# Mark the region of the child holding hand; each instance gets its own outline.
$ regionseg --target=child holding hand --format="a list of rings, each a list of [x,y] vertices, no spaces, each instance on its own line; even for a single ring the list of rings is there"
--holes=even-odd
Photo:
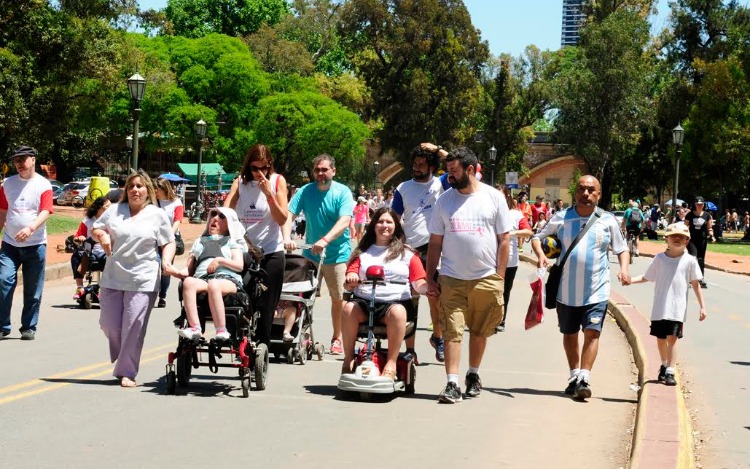
[[[683,324],[686,318],[688,289],[692,287],[700,307],[699,320],[703,321],[706,317],[705,305],[700,283],[702,275],[696,258],[687,253],[686,249],[690,241],[690,233],[686,224],[679,222],[668,226],[665,235],[667,250],[656,255],[644,275],[632,278],[628,284],[641,283],[648,281],[655,281],[655,288],[651,320],[650,335],[655,336],[662,363],[659,370],[658,380],[670,386],[676,385],[674,366],[675,362],[675,348],[678,338],[683,338]]]

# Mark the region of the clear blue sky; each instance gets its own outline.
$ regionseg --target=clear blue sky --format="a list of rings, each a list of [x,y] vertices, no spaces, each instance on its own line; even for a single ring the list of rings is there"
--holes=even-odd
[[[471,14],[473,24],[481,30],[482,38],[488,41],[492,54],[509,53],[515,56],[521,55],[526,46],[533,44],[542,49],[556,50],[560,48],[561,32],[562,0],[463,0]],[[668,0],[658,0],[657,5],[660,14],[653,18],[654,32],[666,26],[669,13]],[[139,0],[140,9],[161,9],[166,7],[167,0]]]

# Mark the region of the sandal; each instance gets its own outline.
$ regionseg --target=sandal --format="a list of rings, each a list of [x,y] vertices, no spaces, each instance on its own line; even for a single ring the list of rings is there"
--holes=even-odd
[[[354,373],[354,366],[355,360],[353,359],[347,364],[345,361],[342,365],[341,374],[350,374]]]
[[[395,381],[397,372],[395,371],[397,370],[389,369],[384,369],[381,376],[384,377],[388,378],[392,381]]]
[[[120,383],[121,387],[126,388],[136,387],[137,385],[136,381],[132,379],[127,377],[123,377],[122,379],[121,377]]]

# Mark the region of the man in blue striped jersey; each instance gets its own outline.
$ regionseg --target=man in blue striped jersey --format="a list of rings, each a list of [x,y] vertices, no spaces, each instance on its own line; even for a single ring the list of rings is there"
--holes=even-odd
[[[542,250],[541,239],[554,235],[561,241],[562,249],[560,259],[564,257],[569,247],[590,218],[594,216],[594,222],[570,253],[563,267],[557,298],[557,312],[560,331],[563,335],[563,344],[570,369],[570,375],[565,394],[584,399],[591,397],[590,374],[597,355],[600,336],[606,313],[610,293],[609,248],[617,255],[620,266],[618,278],[626,284],[630,278],[628,271],[629,257],[626,243],[614,214],[596,209],[601,195],[600,182],[590,174],[580,178],[577,184],[574,206],[555,213],[546,226],[532,238],[532,247],[538,258],[537,266],[546,268],[548,261]],[[583,330],[583,346],[579,349],[579,332]]]

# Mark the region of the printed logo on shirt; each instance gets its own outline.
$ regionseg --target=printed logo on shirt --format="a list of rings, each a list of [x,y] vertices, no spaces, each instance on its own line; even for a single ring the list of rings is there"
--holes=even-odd
[[[242,218],[242,222],[246,225],[252,224],[260,222],[264,219],[264,210],[256,208],[256,204],[250,204],[250,206],[243,211]]]
[[[480,220],[474,219],[458,219],[450,218],[450,231],[454,233],[467,233],[481,237],[484,236],[486,230]]]

